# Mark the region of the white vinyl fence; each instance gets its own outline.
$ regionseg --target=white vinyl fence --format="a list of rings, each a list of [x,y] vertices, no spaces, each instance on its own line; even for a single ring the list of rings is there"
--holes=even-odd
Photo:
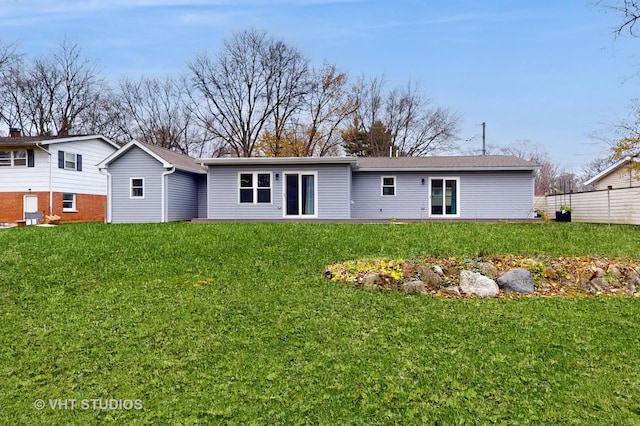
[[[545,211],[551,219],[555,219],[555,212],[560,209],[560,205],[570,205],[572,209],[571,220],[575,222],[607,223],[618,224],[631,224],[640,225],[640,187],[634,187],[567,194],[561,194],[536,197],[535,209]]]

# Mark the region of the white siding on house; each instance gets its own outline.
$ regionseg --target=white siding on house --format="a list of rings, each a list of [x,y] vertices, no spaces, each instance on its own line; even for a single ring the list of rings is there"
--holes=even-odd
[[[350,165],[346,164],[336,165],[319,165],[296,165],[252,166],[209,166],[209,219],[284,219],[283,202],[283,195],[284,173],[299,172],[317,172],[318,203],[317,210],[317,219],[345,219],[350,217]],[[272,172],[272,191],[271,204],[239,204],[238,199],[238,176],[240,172],[244,173],[257,172]]]
[[[99,163],[115,151],[114,147],[99,139],[91,139],[78,141],[57,143],[49,146],[50,153],[51,151],[53,191],[58,192],[78,193],[100,195],[107,195],[107,180],[106,175],[101,173],[96,166]],[[58,169],[58,151],[68,152],[82,155],[82,171]]]
[[[110,165],[108,169],[111,177],[110,206],[112,223],[133,223],[162,222],[161,185],[162,175],[166,170],[161,163],[137,147],[133,147]],[[144,198],[134,200],[130,196],[130,178],[144,178]]]
[[[366,219],[389,219],[394,217],[400,219],[430,219],[429,192],[429,179],[434,177],[441,178],[460,178],[458,190],[460,194],[459,217],[463,219],[523,219],[533,217],[533,182],[532,171],[520,172],[470,172],[440,171],[438,172],[358,172],[353,173],[352,194],[352,217]],[[381,196],[381,176],[396,176],[396,196]]]
[[[618,170],[614,170],[613,172],[599,180],[594,186],[596,190],[606,190],[609,185],[613,188],[627,188],[635,186],[640,186],[640,182],[629,168],[622,167],[622,168]]]
[[[0,192],[26,192],[30,189],[34,192],[47,192],[50,190],[49,179],[50,162],[49,155],[41,149],[35,147],[27,149],[33,149],[34,155],[34,167],[21,166],[19,167],[0,167]],[[0,150],[6,150],[10,151],[19,150],[24,150],[26,147],[20,147],[12,148],[3,146]]]

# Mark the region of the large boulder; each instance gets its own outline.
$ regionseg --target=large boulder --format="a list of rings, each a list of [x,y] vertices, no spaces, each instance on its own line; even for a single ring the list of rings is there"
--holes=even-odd
[[[515,268],[505,273],[496,280],[499,287],[503,292],[507,293],[530,294],[534,292],[534,280],[530,271],[522,268]]]
[[[459,287],[461,292],[464,293],[481,297],[495,297],[499,292],[499,288],[495,281],[479,273],[466,270],[460,271],[460,283]]]

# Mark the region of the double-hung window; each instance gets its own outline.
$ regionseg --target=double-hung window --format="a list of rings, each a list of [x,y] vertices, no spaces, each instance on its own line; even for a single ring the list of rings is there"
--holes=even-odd
[[[82,155],[70,152],[62,151],[58,151],[58,168],[60,169],[69,170],[82,171]]]
[[[141,178],[135,177],[130,179],[130,198],[144,198],[144,178]]]
[[[62,199],[63,209],[64,212],[73,212],[77,211],[76,208],[76,194],[72,193],[63,193]]]
[[[239,203],[244,204],[266,204],[271,203],[272,197],[272,176],[270,172],[252,172],[250,173],[239,173]]]
[[[395,176],[382,176],[381,181],[381,192],[382,196],[396,196],[396,180]]]

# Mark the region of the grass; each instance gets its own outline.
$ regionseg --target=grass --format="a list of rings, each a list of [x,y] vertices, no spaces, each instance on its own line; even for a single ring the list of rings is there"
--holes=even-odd
[[[66,225],[53,228],[26,227],[0,230],[0,424],[96,424],[106,421],[141,424],[640,424],[640,298],[571,298],[496,300],[448,300],[423,296],[363,291],[325,280],[321,273],[327,263],[363,257],[410,257],[428,255],[473,256],[487,254],[605,255],[640,259],[640,227],[577,224],[499,224],[435,223],[398,225],[269,223],[261,224]],[[92,409],[93,400],[139,400],[143,409]],[[44,410],[33,407],[38,398],[46,404]]]

